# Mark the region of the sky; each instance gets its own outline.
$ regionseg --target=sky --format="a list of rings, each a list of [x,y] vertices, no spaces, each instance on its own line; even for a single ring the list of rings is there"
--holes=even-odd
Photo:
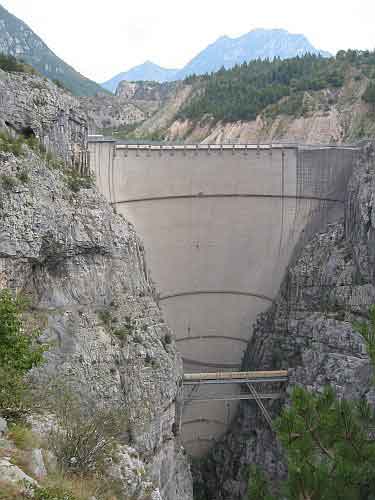
[[[103,82],[118,73],[149,60],[165,67],[181,68],[199,52],[222,35],[236,37],[256,28],[282,28],[294,33],[304,33],[315,47],[335,53],[339,50],[348,48],[375,49],[375,0],[369,0],[275,0],[235,0],[231,2],[220,0],[80,0],[0,0],[0,4],[29,25],[59,57],[86,76],[98,82]]]

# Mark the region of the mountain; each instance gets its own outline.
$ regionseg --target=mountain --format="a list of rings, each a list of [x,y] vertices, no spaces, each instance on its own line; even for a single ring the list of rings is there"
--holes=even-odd
[[[321,51],[315,48],[304,35],[298,34],[292,34],[285,30],[279,29],[265,30],[267,29],[257,29],[237,38],[230,38],[226,36],[221,37],[201,52],[194,58],[181,70],[177,73],[176,78],[181,79],[193,74],[203,74],[217,71],[223,67],[227,69],[231,68],[237,64],[256,59],[273,59],[277,57],[283,59],[290,58],[308,53],[326,56],[331,56],[328,52]]]
[[[375,52],[349,50],[339,52],[336,57],[322,58],[312,55],[284,60],[257,60],[233,68],[202,76],[193,77],[183,81],[157,85],[175,85],[175,90],[151,117],[126,132],[128,138],[135,140],[153,140],[192,144],[202,142],[219,144],[230,143],[254,144],[276,142],[292,142],[312,144],[339,143],[354,143],[362,138],[375,137],[374,104],[375,100],[371,91],[375,84]]]
[[[277,57],[285,59],[306,54],[319,54],[325,57],[330,57],[330,53],[315,48],[303,34],[292,34],[282,29],[257,29],[237,38],[232,38],[225,36],[221,37],[202,51],[180,70],[162,68],[148,61],[125,72],[117,75],[101,85],[106,89],[114,93],[119,83],[124,80],[130,81],[151,80],[162,82],[176,80],[181,80],[192,74],[200,75],[217,71],[224,66],[228,70],[237,64],[256,59],[273,59]]]
[[[52,80],[59,80],[66,88],[70,90],[76,95],[94,95],[99,92],[103,92],[103,89],[96,83],[83,76],[54,54],[43,41],[40,37],[35,34],[25,23],[10,13],[0,5],[0,53],[13,56],[23,60],[32,66],[41,73]]]
[[[180,70],[176,69],[169,69],[158,66],[150,61],[146,61],[145,63],[136,66],[125,72],[120,73],[111,79],[103,83],[102,86],[106,89],[114,93],[116,91],[118,84],[122,81],[155,81],[160,83],[173,80],[176,74]]]

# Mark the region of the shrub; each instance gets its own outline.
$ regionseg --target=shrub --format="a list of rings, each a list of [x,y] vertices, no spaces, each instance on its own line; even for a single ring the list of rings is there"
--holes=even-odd
[[[20,423],[15,423],[10,426],[10,428],[8,433],[8,437],[16,444],[17,448],[25,450],[33,448],[36,448],[40,445],[38,440],[31,430],[30,427]]]
[[[127,420],[124,414],[116,411],[104,409],[93,409],[85,406],[62,384],[53,390],[53,396],[55,401],[54,409],[57,419],[57,424],[51,431],[48,439],[49,447],[53,452],[61,469],[68,472],[83,474],[95,471],[101,471],[106,461],[114,452],[115,440],[127,432]]]
[[[66,183],[71,190],[76,193],[83,189],[88,189],[93,187],[93,178],[90,176],[81,176],[77,170],[73,169],[67,169],[64,176]]]
[[[165,345],[169,345],[172,344],[173,340],[173,338],[171,332],[167,332],[164,336],[163,340],[163,344]]]
[[[367,87],[362,97],[363,100],[373,106],[375,106],[375,82],[370,82]]]
[[[250,471],[247,489],[248,500],[273,500],[273,499],[269,492],[269,488],[267,479],[264,473],[255,466],[250,467]]]
[[[16,138],[12,137],[8,132],[0,131],[0,151],[6,152],[8,153],[12,153],[16,156],[21,156],[23,153],[23,149],[24,137],[20,136]]]
[[[29,176],[26,170],[22,170],[18,175],[17,173],[17,177],[23,184],[27,184],[29,181]]]
[[[53,83],[59,88],[65,91],[67,91],[67,89],[63,83],[64,82],[62,82],[58,79],[53,79]]]
[[[34,490],[33,499],[36,500],[79,500],[72,493],[68,491],[57,486],[53,486],[51,487],[39,487]]]
[[[112,334],[119,338],[121,340],[125,340],[129,335],[133,335],[135,329],[135,325],[131,318],[132,317],[127,316],[124,323],[121,327],[114,329],[111,330]]]
[[[369,321],[357,321],[353,322],[353,326],[355,330],[357,330],[361,334],[364,339],[366,343],[369,356],[374,367],[375,367],[375,305],[372,305],[369,309]]]
[[[23,396],[25,395],[26,387],[24,380],[25,374],[32,368],[42,363],[43,359],[44,346],[37,346],[35,342],[39,332],[37,331],[27,331],[22,319],[22,313],[26,307],[24,302],[20,296],[14,298],[8,289],[0,291],[0,408],[18,407],[24,404]]]
[[[0,69],[1,69],[7,72],[25,72],[25,65],[19,62],[15,57],[6,55],[4,54],[0,54]]]

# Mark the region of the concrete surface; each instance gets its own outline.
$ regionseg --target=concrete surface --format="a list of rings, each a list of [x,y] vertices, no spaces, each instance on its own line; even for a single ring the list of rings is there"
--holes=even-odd
[[[160,294],[160,304],[170,326],[174,330],[186,372],[238,370],[256,316],[270,306],[275,297],[298,241],[320,228],[332,213],[341,209],[346,185],[357,153],[356,148],[304,147],[282,145],[260,146],[151,146],[123,146],[101,140],[89,143],[91,168],[95,173],[98,187],[120,213],[133,223],[144,242],[148,265]],[[238,402],[232,401],[211,401],[185,405],[183,416],[183,440],[188,452],[195,456],[204,455],[215,440],[222,435],[235,415]],[[207,390],[230,394],[239,389],[228,384],[219,388],[200,389],[200,397]]]

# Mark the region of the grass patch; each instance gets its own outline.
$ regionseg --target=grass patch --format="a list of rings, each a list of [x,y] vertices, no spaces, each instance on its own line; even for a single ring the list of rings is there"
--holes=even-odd
[[[38,448],[40,445],[40,441],[33,433],[29,427],[24,424],[20,423],[15,423],[10,425],[10,429],[8,433],[8,438],[13,441],[18,448],[24,450],[29,450],[33,448]]]
[[[11,153],[18,157],[23,154],[23,145],[25,141],[24,137],[20,136],[16,138],[12,137],[8,132],[0,131],[0,151],[7,153]]]
[[[12,483],[6,482],[0,479],[0,500],[20,500],[22,497],[22,491],[18,485]]]
[[[64,178],[67,185],[74,193],[78,193],[82,189],[89,189],[93,187],[94,183],[92,176],[82,176],[74,169],[67,169],[64,174]]]
[[[61,473],[56,473],[41,482],[41,487],[36,490],[34,500],[90,500],[94,497],[104,500],[113,500],[116,498],[121,498],[121,491],[116,481],[106,479],[95,475],[77,476],[71,476]]]

